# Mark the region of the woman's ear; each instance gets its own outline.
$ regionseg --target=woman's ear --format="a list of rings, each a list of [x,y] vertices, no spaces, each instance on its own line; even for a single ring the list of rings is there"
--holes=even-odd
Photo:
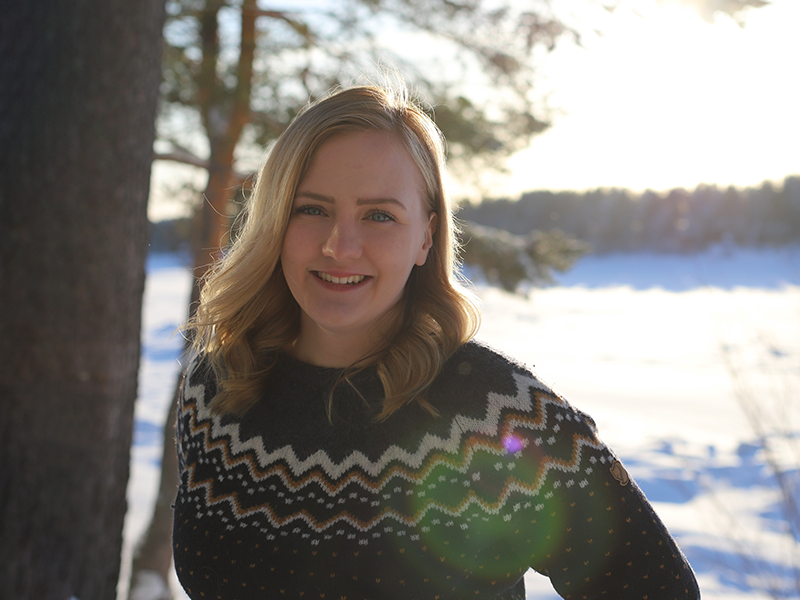
[[[435,233],[437,225],[437,215],[435,212],[431,212],[426,226],[423,244],[418,254],[415,264],[418,266],[424,265],[427,259],[428,253],[433,244],[433,234]]]

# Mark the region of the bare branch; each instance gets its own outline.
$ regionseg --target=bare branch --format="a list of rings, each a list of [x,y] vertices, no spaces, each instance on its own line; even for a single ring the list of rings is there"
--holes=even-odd
[[[287,123],[283,122],[262,111],[250,110],[250,122],[260,124],[266,127],[277,136],[279,135],[285,130]]]
[[[289,25],[293,30],[304,38],[309,45],[313,45],[316,41],[309,25],[294,17],[289,11],[277,10],[256,9],[252,9],[252,14],[256,17],[264,17],[283,21]]]
[[[155,152],[153,155],[153,161],[157,160],[170,161],[207,170],[210,168],[210,162],[206,159],[202,159],[187,151],[180,149],[176,149],[171,152]],[[253,179],[257,173],[250,171],[246,172],[234,171],[232,174],[233,183],[238,186],[242,186],[246,182]]]
[[[177,162],[183,164],[202,168],[207,170],[209,167],[209,161],[206,159],[202,159],[191,153],[185,150],[176,148],[171,152],[155,152],[153,156],[153,160],[161,160]]]

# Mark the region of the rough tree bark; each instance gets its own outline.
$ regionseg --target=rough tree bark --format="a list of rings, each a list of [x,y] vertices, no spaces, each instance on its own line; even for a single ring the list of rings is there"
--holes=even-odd
[[[148,196],[165,0],[3,1],[0,24],[0,361],[0,597],[4,600],[107,600],[116,596],[119,570],[139,355],[140,320],[147,238],[146,202]]]

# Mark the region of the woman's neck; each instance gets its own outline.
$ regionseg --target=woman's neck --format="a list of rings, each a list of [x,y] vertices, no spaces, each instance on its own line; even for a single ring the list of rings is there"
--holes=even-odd
[[[317,366],[339,368],[345,368],[355,364],[364,359],[374,352],[381,343],[381,337],[373,332],[350,332],[346,333],[332,332],[313,326],[311,327],[301,327],[301,333],[295,341],[283,349],[291,356],[303,362]]]
[[[321,367],[344,368],[355,365],[364,366],[370,363],[377,352],[384,350],[388,345],[388,340],[394,339],[402,322],[402,305],[397,304],[375,322],[357,329],[333,330],[321,326],[301,310],[299,335],[294,342],[283,348],[289,355],[306,363]]]

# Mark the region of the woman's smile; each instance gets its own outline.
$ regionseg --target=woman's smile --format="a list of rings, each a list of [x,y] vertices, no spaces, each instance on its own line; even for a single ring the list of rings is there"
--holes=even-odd
[[[339,275],[339,276],[320,271],[313,271],[317,278],[325,282],[339,285],[354,286],[367,280],[367,276],[363,275]]]

